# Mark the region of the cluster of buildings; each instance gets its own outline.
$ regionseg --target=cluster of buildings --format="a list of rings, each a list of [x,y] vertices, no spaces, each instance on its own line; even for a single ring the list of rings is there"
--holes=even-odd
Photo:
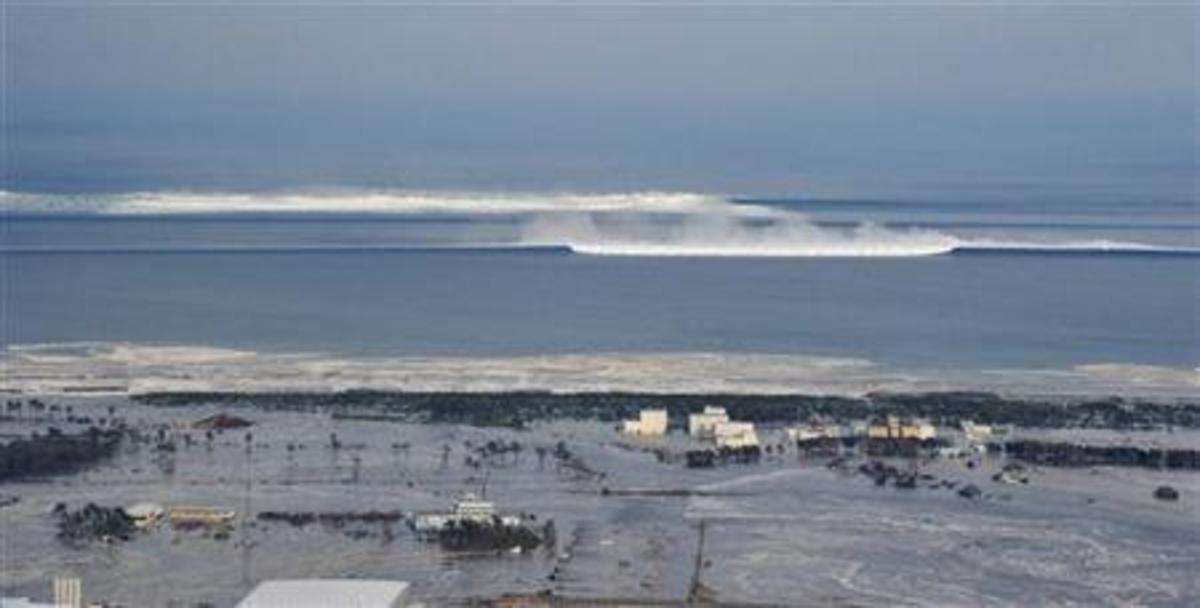
[[[839,439],[912,440],[920,442],[937,439],[939,435],[937,427],[928,421],[921,419],[903,419],[890,415],[869,423],[860,421],[842,425],[819,421],[814,421],[787,429],[788,438],[793,441],[803,442]]]
[[[742,448],[758,446],[759,442],[754,423],[748,422],[732,421],[724,407],[706,406],[701,412],[690,414],[688,418],[688,431],[690,436],[699,440],[713,442],[720,448]],[[638,419],[624,420],[621,428],[625,434],[633,436],[660,436],[666,434],[669,424],[668,412],[664,409],[640,410]]]
[[[138,503],[124,509],[126,515],[132,519],[135,526],[141,530],[152,529],[165,519],[175,528],[186,527],[216,527],[232,525],[237,516],[236,512],[232,510],[201,506],[194,506],[182,505],[168,508],[156,503]]]
[[[421,512],[413,514],[409,519],[411,528],[419,534],[435,534],[452,526],[468,523],[490,525],[496,523],[505,526],[519,526],[522,522],[521,515],[500,514],[493,503],[482,499],[471,493],[465,493],[454,505],[452,510],[443,512]]]
[[[938,434],[936,427],[926,420],[901,420],[898,416],[889,415],[882,420],[868,426],[866,430],[866,438],[873,439],[913,440],[922,441],[936,439]]]
[[[858,421],[845,424],[837,424],[821,421],[813,421],[787,429],[788,439],[792,442],[806,445],[810,448],[840,444],[852,445],[859,441],[866,441],[871,445],[899,442],[928,446],[928,442],[935,442],[936,453],[941,457],[955,458],[986,453],[989,444],[1009,434],[1010,428],[976,423],[969,420],[960,422],[959,428],[940,429],[926,419],[907,419],[894,416],[886,416],[870,422]]]

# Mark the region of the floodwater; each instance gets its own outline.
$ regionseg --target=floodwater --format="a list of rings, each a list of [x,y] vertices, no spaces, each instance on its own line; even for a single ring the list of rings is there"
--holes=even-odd
[[[21,497],[18,503],[0,509],[3,534],[2,594],[49,598],[51,576],[66,574],[81,576],[86,598],[136,606],[232,606],[257,581],[274,578],[331,577],[389,578],[410,581],[415,595],[429,605],[547,590],[566,596],[682,600],[691,589],[702,523],[704,539],[699,580],[719,601],[795,605],[1020,605],[1041,604],[1190,606],[1200,597],[1200,534],[1197,530],[1200,475],[1126,469],[1035,470],[1028,485],[1004,485],[989,480],[1003,463],[991,458],[972,471],[960,461],[925,462],[921,469],[941,479],[975,483],[985,491],[981,500],[967,500],[946,489],[877,487],[863,476],[830,471],[822,458],[803,459],[792,451],[757,464],[691,471],[678,462],[659,462],[650,448],[686,449],[689,439],[677,436],[645,444],[625,439],[603,423],[565,422],[544,424],[528,431],[333,419],[326,415],[239,410],[234,413],[255,421],[248,451],[245,431],[225,431],[207,448],[202,432],[190,431],[196,443],[165,454],[133,447],[101,466],[77,475],[0,486],[0,495]],[[502,510],[532,513],[556,521],[557,547],[518,555],[457,555],[415,540],[404,526],[359,525],[364,537],[315,524],[304,528],[255,522],[247,515],[265,511],[410,511],[448,508],[461,491],[485,492]],[[69,547],[56,540],[51,508],[60,501],[76,509],[89,501],[111,507],[146,501],[223,507],[239,511],[239,523],[228,540],[161,527],[122,544]],[[133,425],[186,424],[216,411],[209,408],[153,409],[112,398],[74,401],[76,414],[112,404]],[[498,458],[477,471],[464,463],[469,447],[493,440],[521,442],[520,456]],[[535,446],[552,447],[560,440],[600,476],[582,477],[555,466],[552,456],[539,463]],[[603,494],[603,489],[697,490],[700,494],[669,496]],[[1156,502],[1151,491],[1165,482],[1181,490],[1177,503]],[[27,432],[45,424],[11,422],[5,432]],[[763,439],[782,441],[782,432],[766,431]],[[327,447],[334,432],[344,448]]]

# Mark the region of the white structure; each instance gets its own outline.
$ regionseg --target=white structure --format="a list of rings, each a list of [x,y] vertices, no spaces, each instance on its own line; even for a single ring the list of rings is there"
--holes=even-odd
[[[77,577],[56,577],[54,580],[54,596],[55,606],[59,608],[83,608],[82,588],[81,579]]]
[[[972,421],[961,421],[961,427],[967,441],[971,443],[984,443],[991,439],[993,432],[992,426],[986,425],[981,425],[977,424]]]
[[[715,439],[718,447],[738,448],[755,446],[759,445],[759,443],[754,424],[747,422],[723,422],[717,424],[714,430]]]
[[[326,608],[331,607],[356,608],[400,608],[405,606],[409,584],[405,582],[380,580],[333,579],[309,579],[305,580],[275,580],[262,582],[238,604],[236,608]]]
[[[701,413],[693,414],[689,414],[689,434],[695,438],[706,439],[714,439],[716,436],[716,428],[720,424],[729,422],[729,418],[724,407],[706,406]]]
[[[843,435],[843,430],[840,426],[818,423],[812,423],[790,428],[786,431],[789,439],[793,441],[805,441],[819,439],[840,439]]]
[[[124,509],[127,515],[134,520],[135,526],[139,529],[147,529],[154,526],[163,518],[166,513],[166,509],[161,505],[154,503],[139,503]]]
[[[660,410],[641,410],[639,413],[639,418],[635,420],[623,420],[623,431],[625,434],[638,436],[657,436],[665,434],[668,426],[668,414],[666,410],[658,409]]]
[[[521,517],[514,515],[499,515],[493,503],[478,498],[472,494],[468,493],[455,503],[452,511],[446,512],[427,512],[414,514],[410,520],[413,530],[419,533],[437,533],[452,523],[468,522],[492,524],[498,516],[501,525],[510,526],[516,526],[521,524]]]
[[[81,579],[74,577],[56,577],[53,581],[53,589],[54,599],[53,603],[42,603],[23,597],[8,597],[0,598],[0,608],[84,608]]]
[[[0,608],[57,608],[56,604],[38,602],[25,597],[4,597],[0,599]]]

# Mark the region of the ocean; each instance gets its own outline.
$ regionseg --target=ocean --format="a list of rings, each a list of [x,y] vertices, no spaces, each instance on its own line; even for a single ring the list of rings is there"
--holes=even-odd
[[[301,193],[66,195],[8,193],[3,195],[3,346],[121,343],[234,349],[272,354],[313,353],[341,357],[510,357],[559,355],[704,353],[849,358],[893,369],[958,370],[1068,370],[1091,365],[1153,366],[1193,375],[1200,362],[1200,219],[1195,202],[991,203],[730,198],[695,194],[506,194],[325,191]]]

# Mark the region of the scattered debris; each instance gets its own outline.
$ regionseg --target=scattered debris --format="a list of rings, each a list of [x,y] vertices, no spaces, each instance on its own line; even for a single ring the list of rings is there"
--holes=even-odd
[[[747,445],[738,447],[725,446],[714,449],[689,450],[685,455],[687,468],[711,468],[718,465],[733,464],[750,464],[758,462],[762,455],[762,449],[757,445]]]
[[[193,423],[193,428],[204,430],[215,430],[219,431],[232,429],[245,428],[253,425],[254,423],[248,420],[221,412],[214,415],[204,418]]]
[[[1175,501],[1179,499],[1179,492],[1174,487],[1163,485],[1165,486],[1159,486],[1154,492],[1154,497],[1157,499],[1167,501]]]
[[[395,523],[404,519],[404,514],[399,511],[336,512],[297,512],[265,511],[257,514],[257,520],[265,522],[274,522],[283,523],[302,528],[314,523],[336,528],[340,528],[351,522],[378,523]]]
[[[154,503],[138,503],[126,508],[125,512],[129,517],[133,519],[135,526],[139,529],[148,529],[156,525],[164,516],[166,512],[165,508],[161,505]]]
[[[58,518],[58,538],[69,543],[80,543],[98,540],[108,542],[129,540],[136,531],[135,521],[121,507],[109,508],[90,503],[80,509],[72,511],[68,509],[65,503],[58,503],[51,513]]]
[[[916,489],[918,473],[914,471],[902,471],[896,467],[888,465],[881,461],[876,460],[860,465],[858,470],[862,474],[872,479],[877,486],[885,486],[889,480],[893,480],[893,486],[902,489]]]

